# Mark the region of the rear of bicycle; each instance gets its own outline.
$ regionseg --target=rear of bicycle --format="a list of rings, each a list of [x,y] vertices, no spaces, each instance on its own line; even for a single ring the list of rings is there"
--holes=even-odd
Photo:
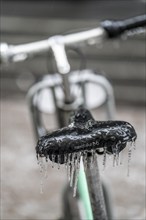
[[[41,117],[43,110],[44,102],[50,102],[45,97],[51,96],[53,101],[52,103],[55,113],[57,120],[58,128],[66,127],[69,123],[70,117],[73,112],[81,107],[89,109],[96,109],[103,105],[107,119],[113,119],[115,111],[115,105],[113,92],[112,87],[108,80],[103,76],[97,74],[91,70],[86,69],[84,70],[70,72],[68,80],[69,80],[69,87],[71,90],[71,100],[66,100],[65,97],[63,82],[62,77],[58,74],[54,74],[46,76],[39,82],[32,87],[28,93],[29,103],[33,120],[36,137],[41,137],[48,133],[41,119]],[[86,179],[83,166],[79,176],[78,185],[79,189],[76,198],[73,198],[73,191],[71,187],[67,186],[64,192],[63,199],[63,206],[64,219],[82,219],[81,214],[79,210],[83,209],[85,211],[84,215],[85,215],[87,219],[92,219],[92,216]],[[94,194],[97,198],[103,196],[101,195],[96,196],[96,194],[102,194],[100,183],[99,179],[97,181],[90,183],[90,189],[92,194],[94,191]],[[98,168],[94,163],[94,170],[95,170],[93,179],[99,178]],[[93,174],[93,168],[89,167],[88,164],[86,170],[86,174],[90,176],[91,168]],[[97,93],[96,98],[94,103],[91,102],[92,98]],[[111,216],[109,205],[111,204],[107,204],[109,212],[107,216]],[[51,110],[52,106],[48,107],[48,114]],[[99,155],[103,154],[103,150],[99,150]],[[47,92],[51,94],[47,96]],[[96,204],[94,200],[95,207],[96,209]],[[106,199],[107,202],[110,199]],[[88,178],[91,179],[91,176]],[[108,195],[105,196],[108,197]]]
[[[31,88],[28,94],[29,106],[33,121],[34,128],[36,136],[39,140],[36,149],[37,155],[40,162],[43,157],[51,160],[52,163],[65,164],[68,171],[69,181],[72,188],[66,187],[63,199],[63,219],[94,219],[101,220],[112,219],[111,211],[107,190],[101,183],[98,168],[98,155],[103,155],[104,161],[107,154],[112,154],[114,163],[118,161],[119,153],[125,148],[127,143],[135,141],[136,135],[134,128],[128,122],[110,121],[95,121],[87,109],[97,108],[104,105],[108,119],[113,119],[115,109],[113,92],[112,87],[106,78],[101,75],[96,74],[93,70],[85,69],[72,72],[67,57],[65,46],[78,43],[92,39],[94,43],[97,43],[97,38],[101,39],[107,36],[112,38],[118,36],[127,30],[137,27],[145,25],[145,18],[140,17],[122,22],[111,22],[107,21],[103,24],[103,28],[96,29],[82,33],[65,36],[56,36],[39,45],[38,49],[31,47],[34,52],[40,51],[41,46],[47,50],[47,42],[54,55],[58,71],[58,73],[46,76]],[[49,134],[42,120],[42,100],[46,100],[43,93],[45,89],[52,97],[52,104],[55,111],[58,124],[58,130]],[[93,95],[97,94],[94,104],[91,102]],[[14,51],[15,54],[25,48],[21,47]],[[25,56],[17,56],[13,58],[23,59]],[[28,49],[29,55],[32,53]],[[75,193],[78,187],[77,194]],[[72,195],[76,196],[74,199]]]

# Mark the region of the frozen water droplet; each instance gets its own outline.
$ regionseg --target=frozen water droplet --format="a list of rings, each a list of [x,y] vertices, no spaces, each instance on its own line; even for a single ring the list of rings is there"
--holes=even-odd
[[[39,162],[39,154],[36,154],[36,157]]]
[[[40,169],[40,193],[42,194],[43,193],[44,179],[44,175],[45,167],[44,162],[42,157],[40,157],[38,158],[38,162]]]
[[[130,147],[128,150],[128,165],[127,176],[130,176],[130,166],[132,154],[132,149]]]
[[[46,162],[48,162],[48,157],[46,155],[45,160],[46,158]]]
[[[67,166],[68,158],[68,154],[64,154],[64,158],[65,166]]]
[[[60,157],[62,156],[58,155],[57,158],[58,165],[58,169],[60,169],[60,162],[61,158]]]
[[[40,169],[40,173],[43,173],[44,169],[44,164],[43,159],[44,158],[40,157],[38,162]]]
[[[48,177],[48,162],[45,162],[44,177],[47,179]]]
[[[71,157],[72,156],[71,160],[70,169],[70,185],[72,188],[73,183],[74,171],[75,155],[76,157],[75,153],[72,153]]]
[[[66,161],[65,166],[67,170],[67,177],[70,182],[71,169],[70,165],[71,167],[70,155],[72,154],[68,154],[67,156],[67,160]]]
[[[119,146],[121,142],[118,142],[116,145],[112,146],[113,156],[113,168],[116,164],[118,167],[119,161]]]
[[[83,160],[84,168],[86,171],[87,167],[87,162],[88,156],[88,152],[85,151],[83,154]]]
[[[93,164],[97,158],[97,153],[95,148],[93,151]]]
[[[73,196],[76,196],[76,192],[77,186],[78,177],[80,166],[80,161],[82,153],[80,152],[78,153],[73,153],[70,155],[69,156],[70,160],[69,158],[67,164],[67,169],[68,177],[70,181],[70,186],[73,187]]]
[[[133,141],[133,147],[135,151],[136,149],[136,143],[137,142]]]
[[[93,148],[92,153],[92,166],[93,166],[95,158],[95,150]]]
[[[68,161],[67,164],[67,175],[69,182],[70,180],[70,161]]]
[[[80,165],[81,153],[79,153],[81,152],[77,153],[77,160],[76,158],[77,162],[77,167],[80,167]]]
[[[90,163],[91,163],[91,167],[93,167],[94,157],[94,150],[89,151],[91,152]]]
[[[119,142],[116,146],[116,164],[118,167],[119,161],[119,144],[120,144]]]
[[[77,153],[76,157],[77,155],[77,157],[75,161],[74,167],[75,165],[74,170],[74,174],[73,189],[73,197],[77,196],[76,195],[77,185],[78,180],[78,176],[80,168],[80,162],[81,154],[79,153]]]
[[[70,187],[72,185],[73,177],[73,166],[71,162],[70,161],[69,170],[69,175],[70,183]]]
[[[120,165],[124,164],[123,163],[123,151],[121,151],[120,154],[119,159],[120,157]]]
[[[54,168],[55,156],[53,153],[51,157],[52,161],[52,168]]]
[[[115,167],[116,157],[116,153],[115,146],[112,146],[113,158],[113,167]]]
[[[104,148],[103,161],[103,171],[105,169],[106,165],[106,156],[107,148],[105,146]]]
[[[115,153],[113,156],[113,167],[115,167],[116,157]]]

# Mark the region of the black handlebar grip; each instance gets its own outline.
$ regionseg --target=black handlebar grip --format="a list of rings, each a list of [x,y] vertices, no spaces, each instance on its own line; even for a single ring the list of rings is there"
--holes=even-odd
[[[126,31],[146,26],[146,15],[143,15],[135,17],[129,19],[117,21],[110,20],[106,20],[101,23],[101,25],[105,30],[106,31],[109,38],[112,38],[117,37]]]

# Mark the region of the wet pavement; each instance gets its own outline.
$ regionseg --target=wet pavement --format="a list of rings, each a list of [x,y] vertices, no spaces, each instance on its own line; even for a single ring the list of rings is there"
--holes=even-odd
[[[48,170],[48,178],[44,183],[44,193],[40,195],[40,174],[34,150],[36,143],[32,134],[32,126],[26,102],[22,99],[6,100],[2,99],[1,102],[1,180],[1,193],[2,197],[1,208],[1,219],[4,220],[53,220],[58,219],[61,215],[61,208],[62,204],[61,199],[61,194],[67,181],[65,169],[63,167],[59,170],[56,168],[52,169],[50,162]],[[144,107],[129,106],[118,106],[116,119],[130,122],[136,129],[138,136],[136,145],[137,147],[133,153],[130,171],[130,177],[127,177],[127,152],[125,149],[123,156],[123,165],[116,167],[112,167],[110,160],[104,172],[102,169],[102,162],[99,158],[99,163],[102,177],[110,189],[111,194],[114,207],[114,220],[143,220],[146,218],[145,213],[145,111]],[[52,115],[49,118],[49,127],[53,127]],[[96,119],[98,119],[97,113],[95,111]]]

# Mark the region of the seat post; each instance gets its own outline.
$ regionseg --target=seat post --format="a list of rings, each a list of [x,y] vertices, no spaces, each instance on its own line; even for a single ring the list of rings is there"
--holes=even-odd
[[[93,217],[94,220],[108,220],[105,206],[105,202],[104,200],[102,187],[100,177],[98,166],[97,156],[95,154],[95,158],[92,164],[90,157],[87,162],[87,166],[85,170],[86,178],[88,186],[88,188],[90,199],[92,209]]]

